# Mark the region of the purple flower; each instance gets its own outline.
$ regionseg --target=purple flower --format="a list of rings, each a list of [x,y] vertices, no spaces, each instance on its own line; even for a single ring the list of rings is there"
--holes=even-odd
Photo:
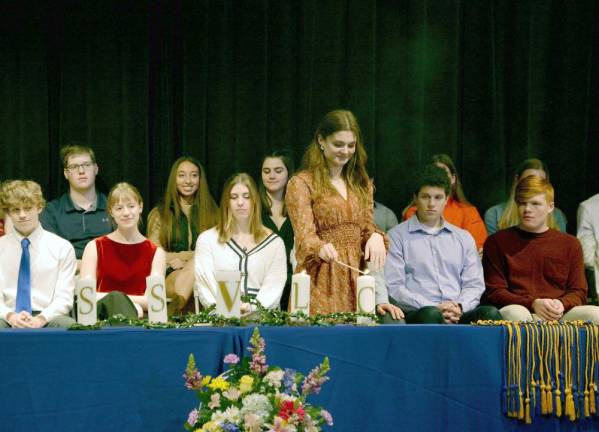
[[[283,385],[286,393],[290,394],[294,389],[295,385],[295,381],[296,371],[292,369],[286,367],[285,372],[283,378]]]
[[[190,373],[187,372],[183,374],[183,378],[185,379],[185,387],[190,390],[197,390],[201,389],[202,376],[200,372],[196,370]]]
[[[202,377],[201,373],[197,370],[193,354],[190,354],[188,360],[187,366],[183,375],[183,377],[185,380],[185,388],[192,390],[197,390],[201,389],[201,385]]]
[[[240,359],[239,358],[236,354],[232,353],[230,353],[224,357],[223,362],[226,364],[233,364],[233,365],[238,363]]]
[[[256,327],[250,340],[250,347],[247,349],[252,353],[252,357],[249,366],[252,371],[257,374],[263,374],[267,372],[268,367],[266,363],[266,358],[264,354],[265,348],[265,342],[261,335]]]
[[[191,426],[193,427],[196,423],[198,418],[198,415],[199,413],[197,409],[193,409],[189,414],[188,416],[187,423]]]
[[[327,425],[332,426],[333,426],[333,420],[332,416],[327,410],[323,409],[322,409],[320,413]]]
[[[320,392],[321,386],[330,378],[325,375],[330,369],[328,357],[325,358],[321,365],[314,368],[304,379],[302,385],[302,395],[306,396],[310,394],[317,394]]]
[[[240,432],[239,427],[236,425],[231,423],[225,422],[221,427],[221,428],[223,431],[224,432]]]

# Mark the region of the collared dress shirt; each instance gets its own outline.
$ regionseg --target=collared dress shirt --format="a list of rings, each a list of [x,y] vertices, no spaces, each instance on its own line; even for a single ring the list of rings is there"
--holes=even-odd
[[[74,285],[74,278],[76,266],[76,260],[73,247],[70,243],[54,234],[44,230],[41,224],[27,237],[30,241],[31,283],[31,303],[33,311],[38,311],[45,317],[48,322],[60,315],[68,315],[73,303]],[[0,239],[0,318],[6,320],[7,314],[15,311],[19,267],[22,253],[21,241],[24,237],[14,230]]]
[[[589,268],[595,269],[597,279],[597,272],[599,269],[599,193],[582,202],[579,206],[577,215],[578,223],[577,236],[581,243],[583,251],[585,265]]]
[[[60,197],[48,203],[40,217],[40,222],[45,229],[69,241],[73,245],[77,259],[81,259],[85,247],[88,242],[103,235],[110,233],[113,229],[111,221],[106,209],[106,196],[98,191],[96,201],[89,209],[85,210],[75,205],[67,192]]]
[[[482,265],[472,234],[445,221],[439,230],[433,230],[421,224],[415,215],[389,231],[390,246],[384,270],[384,274],[389,295],[398,301],[399,305],[411,309],[419,309],[426,306],[434,306],[445,301],[453,301],[462,305],[463,312],[471,311],[478,306],[485,288]]]

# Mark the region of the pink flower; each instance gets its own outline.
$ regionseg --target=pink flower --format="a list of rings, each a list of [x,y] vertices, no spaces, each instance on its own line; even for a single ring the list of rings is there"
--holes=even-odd
[[[207,404],[210,409],[214,409],[220,407],[220,394],[218,393],[213,393],[211,396],[211,402]]]
[[[198,411],[197,409],[193,409],[189,414],[188,417],[187,422],[190,426],[194,426],[197,421],[199,412]]]
[[[266,425],[271,428],[267,431],[270,432],[295,432],[296,428],[292,425],[287,425],[285,420],[280,417],[276,416],[275,416],[273,420],[273,424],[271,425]]]
[[[265,340],[261,337],[257,328],[255,328],[250,341],[250,347],[247,349],[252,353],[252,357],[249,366],[251,371],[259,375],[265,374],[268,369],[266,362],[266,356],[264,355],[265,347]]]
[[[236,354],[232,353],[230,353],[224,357],[223,362],[226,364],[233,364],[233,365],[238,363],[240,359],[239,358]]]
[[[322,409],[320,413],[327,425],[332,426],[333,426],[333,420],[332,416],[327,410],[323,409]]]
[[[330,369],[329,362],[328,358],[326,356],[321,365],[314,368],[304,379],[302,385],[302,395],[306,396],[310,394],[318,394],[322,386],[329,378],[326,374]]]

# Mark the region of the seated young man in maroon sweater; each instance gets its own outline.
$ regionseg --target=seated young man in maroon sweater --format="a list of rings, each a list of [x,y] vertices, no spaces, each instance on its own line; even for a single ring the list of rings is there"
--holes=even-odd
[[[521,179],[516,188],[515,197],[518,207],[519,225],[498,232],[488,238],[484,245],[483,264],[486,288],[485,296],[486,302],[500,308],[500,313],[506,320],[521,321],[543,320],[547,321],[562,320],[587,320],[599,322],[599,307],[586,305],[587,291],[582,250],[580,243],[576,237],[548,228],[547,221],[548,215],[554,210],[554,188],[545,180],[536,176],[531,176]]]

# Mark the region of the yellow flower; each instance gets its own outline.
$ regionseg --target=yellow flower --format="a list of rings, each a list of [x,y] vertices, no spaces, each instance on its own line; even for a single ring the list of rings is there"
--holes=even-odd
[[[227,390],[229,386],[229,384],[226,380],[219,376],[219,377],[214,378],[210,384],[208,384],[208,387],[213,390]]]
[[[209,421],[202,426],[201,432],[221,432],[222,430],[217,422],[213,421]]]
[[[211,380],[211,376],[207,375],[202,379],[201,384],[203,386],[205,386],[209,384]]]
[[[241,393],[246,393],[250,391],[251,391],[254,379],[253,377],[248,375],[243,375],[240,380],[239,389]]]

